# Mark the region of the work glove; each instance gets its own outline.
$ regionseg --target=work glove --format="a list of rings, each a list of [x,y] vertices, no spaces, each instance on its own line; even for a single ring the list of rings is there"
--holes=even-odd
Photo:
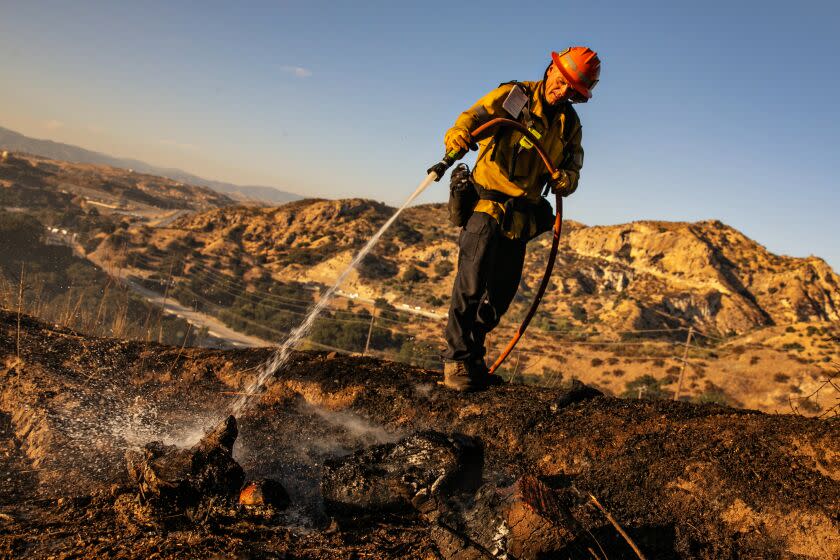
[[[471,136],[469,132],[462,128],[456,127],[451,129],[446,133],[444,141],[447,153],[454,150],[461,151],[466,151],[470,149],[471,145]]]
[[[552,193],[558,194],[563,197],[567,197],[575,191],[568,174],[565,170],[558,170],[557,174],[550,179],[549,184]]]

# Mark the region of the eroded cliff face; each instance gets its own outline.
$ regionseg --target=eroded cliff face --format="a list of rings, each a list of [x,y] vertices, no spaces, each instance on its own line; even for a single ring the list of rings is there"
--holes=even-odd
[[[678,223],[641,221],[623,225],[576,228],[567,235],[568,246],[575,253],[615,266],[614,276],[623,269],[637,278],[647,276],[660,281],[659,294],[654,286],[630,291],[641,299],[657,304],[666,312],[717,328],[719,332],[739,332],[769,324],[785,324],[800,321],[840,321],[840,277],[821,259],[814,257],[802,259],[774,255],[736,230],[717,221]]]
[[[616,399],[582,386],[553,389],[510,385],[475,394],[457,394],[439,386],[440,373],[371,358],[297,352],[236,421],[225,418],[228,405],[252,380],[272,349],[219,351],[89,337],[23,316],[19,336],[15,313],[0,312],[0,431],[2,479],[17,482],[0,484],[0,550],[5,556],[35,558],[54,556],[146,558],[154,554],[174,558],[210,555],[319,558],[541,558],[546,551],[563,558],[592,558],[589,549],[613,558],[634,558],[626,543],[586,496],[595,495],[650,558],[836,558],[840,553],[840,454],[840,430],[836,421],[744,411],[716,405]],[[288,492],[290,505],[279,510],[238,505],[233,492],[245,480],[274,479]],[[167,496],[181,500],[168,508]]]

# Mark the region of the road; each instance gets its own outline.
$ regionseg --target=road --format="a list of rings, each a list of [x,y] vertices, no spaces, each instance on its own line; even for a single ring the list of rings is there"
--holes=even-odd
[[[393,302],[390,304],[400,311],[433,319],[440,321],[447,318],[446,314],[441,315],[433,311],[428,311],[417,307],[413,307],[405,303]],[[375,304],[376,300],[362,297],[356,293],[348,293],[339,289],[334,292],[336,296],[360,302],[371,304]]]
[[[160,294],[143,286],[133,279],[110,272],[109,274],[125,285],[152,304],[163,308],[164,313],[177,316],[192,324],[196,328],[206,328],[209,334],[237,347],[263,347],[276,346],[275,342],[266,340],[234,330],[216,318],[208,314],[185,307],[171,298],[165,298]],[[98,257],[92,254],[86,254],[85,258],[107,273],[109,269]]]
[[[231,344],[238,347],[262,347],[275,346],[273,342],[239,332],[227,326],[217,319],[202,312],[193,310],[184,306],[170,298],[165,299],[162,295],[148,289],[131,279],[124,278],[120,280],[136,293],[144,298],[149,302],[163,308],[164,312],[182,318],[197,328],[207,328],[210,335],[222,339]]]

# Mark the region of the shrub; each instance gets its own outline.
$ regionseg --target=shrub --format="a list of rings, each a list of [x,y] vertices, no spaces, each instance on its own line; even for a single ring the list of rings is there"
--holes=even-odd
[[[384,298],[380,297],[374,300],[374,308],[379,309],[396,312],[396,308]]]
[[[446,301],[443,299],[439,297],[435,296],[431,296],[426,299],[426,302],[430,305],[434,307],[441,307],[445,305]]]
[[[625,398],[638,398],[641,393],[641,398],[650,400],[655,399],[664,399],[672,397],[672,393],[661,386],[662,382],[649,374],[645,374],[640,377],[629,382],[625,385],[625,389],[621,396]]]
[[[360,276],[365,279],[372,280],[380,280],[392,278],[398,274],[398,266],[392,261],[386,258],[373,254],[369,254],[362,259],[357,268]]]
[[[587,314],[586,310],[582,305],[578,304],[573,304],[570,309],[572,315],[574,319],[580,322],[587,322]]]
[[[401,276],[401,280],[407,282],[420,282],[427,279],[428,277],[426,274],[413,265],[409,265],[406,269]]]
[[[448,276],[454,269],[453,263],[449,260],[443,259],[445,260],[439,260],[434,266],[434,271],[437,277],[442,278]]]
[[[402,242],[407,245],[417,244],[423,240],[423,235],[421,233],[402,221],[397,221],[394,225],[394,235]]]
[[[779,383],[783,383],[788,381],[790,379],[789,375],[782,373],[776,373],[773,378],[775,382]]]
[[[602,365],[604,363],[602,359],[598,358],[593,358],[591,361],[591,366],[594,367],[598,367]]]
[[[693,401],[699,403],[714,403],[724,405],[729,404],[731,400],[722,388],[713,384],[708,383],[705,391],[698,396],[694,397]]]

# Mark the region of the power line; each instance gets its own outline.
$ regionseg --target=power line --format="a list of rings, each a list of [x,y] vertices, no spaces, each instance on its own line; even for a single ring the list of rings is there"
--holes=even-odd
[[[260,327],[280,334],[283,336],[288,336],[288,334],[247,318],[240,313],[232,311],[197,294],[189,288],[182,287],[182,289],[203,302],[248,323],[251,323]],[[368,325],[367,321],[354,321],[329,317],[319,316],[318,320],[323,321],[344,323],[351,324]],[[408,336],[414,336],[410,333],[386,327],[378,326],[377,329]],[[290,311],[285,311],[290,314],[301,317],[307,317],[307,314]]]
[[[201,263],[192,260],[191,265],[214,279],[207,283],[211,285],[217,285],[225,283],[236,288],[241,289],[241,293],[233,293],[223,289],[222,291],[234,297],[249,298],[265,306],[263,299],[276,300],[283,305],[295,306],[302,309],[310,309],[316,302],[312,300],[301,300],[270,293],[256,289],[248,289],[249,285],[208,267]],[[387,322],[406,323],[410,321],[390,319],[386,317],[378,317]],[[357,317],[359,315],[350,311],[334,309],[335,313],[343,313]],[[150,260],[139,255],[140,259],[145,261],[146,266],[156,266]],[[379,308],[380,313],[385,312],[396,315],[400,312],[393,312]],[[435,320],[428,317],[420,315],[425,320]],[[345,296],[337,296],[352,301],[354,300]],[[261,293],[266,297],[259,300]],[[299,303],[304,305],[295,305]]]
[[[594,346],[648,346],[652,344],[661,345],[683,345],[683,342],[671,341],[634,342],[616,341],[601,341],[566,339],[555,339],[556,341],[571,344]],[[258,290],[243,289],[239,294],[222,289],[222,291],[234,297],[243,297],[258,298],[258,294],[263,293],[269,298],[305,303],[306,307],[289,303],[281,304],[308,311],[315,302],[286,298]],[[682,332],[692,329],[695,335],[722,342],[732,342],[732,340],[709,335],[696,327],[687,327],[655,329],[646,329],[614,331],[619,334],[667,332]],[[209,284],[216,286],[223,282],[241,288],[247,288],[247,285],[236,279],[213,269],[202,263],[193,261],[192,265],[217,278]],[[748,348],[771,349],[781,353],[795,360],[801,360],[801,357],[760,343],[745,343]],[[256,300],[254,304],[298,316],[307,316],[283,307],[272,306],[261,300]],[[324,320],[353,324],[368,325],[368,317],[361,320],[344,319],[329,317],[320,317]],[[411,321],[390,319],[378,315],[376,319],[399,324],[411,324]],[[538,329],[531,329],[538,333],[569,332],[557,329]],[[411,333],[379,326],[377,328],[399,334],[411,336]],[[333,313],[359,317],[359,315],[349,311],[330,309]],[[148,267],[155,265],[148,258],[140,254],[131,255],[145,261]],[[657,359],[657,357],[615,356],[624,359]],[[653,310],[662,315],[679,321],[683,319],[658,310]],[[517,328],[514,324],[498,326],[499,330]],[[220,309],[225,308],[204,298],[200,299]],[[243,316],[226,309],[225,311],[246,320]],[[691,348],[701,351],[705,349],[692,344]],[[380,308],[380,312],[394,313]],[[432,320],[424,315],[421,320]],[[187,291],[198,297],[191,289]],[[701,357],[694,355],[694,360]]]
[[[223,282],[241,289],[242,294],[236,294],[226,291],[230,296],[257,299],[260,295],[264,295],[266,299],[273,299],[281,302],[285,301],[304,304],[308,307],[316,302],[296,299],[267,292],[255,288],[248,290],[249,285],[235,278],[219,271],[196,259],[188,262],[206,274],[213,276],[219,282]],[[672,332],[685,332],[689,327],[645,329],[615,331],[616,334],[634,334]],[[535,328],[538,332],[553,333],[568,333],[568,331],[560,329]],[[695,334],[699,334],[708,338],[723,341],[724,339],[705,334],[695,328]],[[145,262],[147,266],[156,266],[146,257],[137,253],[139,258]],[[403,321],[380,316],[382,320],[397,323],[407,323],[410,321]],[[682,319],[657,310],[658,313],[676,320],[683,321]],[[438,322],[442,319],[433,319],[424,315],[420,315],[422,320]],[[380,313],[389,313],[393,315],[399,313],[384,309],[380,309]],[[517,328],[518,325],[511,324],[509,325],[500,325],[501,328]],[[358,316],[349,311],[335,310],[335,312]],[[337,296],[352,300],[346,296]],[[592,340],[593,345],[598,343]],[[637,343],[641,345],[646,343]]]
[[[296,312],[285,307],[280,307],[258,299],[258,301],[249,302],[253,305],[259,305],[263,307],[277,311],[281,311],[296,315],[305,316],[309,314]],[[207,283],[222,292],[237,298],[243,297],[244,294],[240,294],[232,292],[230,290],[219,287],[220,285],[215,280]],[[313,305],[307,306],[283,303],[283,305],[302,311],[310,311],[315,302],[311,302]],[[367,317],[362,320],[336,319],[333,320],[347,322],[351,322],[363,324],[367,324]],[[352,312],[337,310],[329,308],[331,312],[340,313],[344,313],[356,317],[362,317],[358,314]],[[184,287],[182,282],[178,282],[186,291],[188,288]],[[213,303],[220,308],[224,308],[221,305]],[[189,290],[192,294],[197,295],[193,290]]]

